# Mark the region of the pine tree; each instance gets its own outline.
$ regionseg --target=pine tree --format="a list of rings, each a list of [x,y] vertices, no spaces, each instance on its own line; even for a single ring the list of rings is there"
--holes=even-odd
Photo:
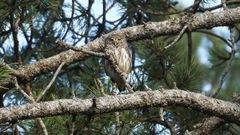
[[[217,23],[213,22],[215,18],[210,18],[208,22],[194,22],[197,17],[203,14],[208,17],[214,9],[222,9],[221,13],[239,11],[239,1],[226,1],[216,6],[211,6],[213,1],[196,1],[190,7],[184,8],[179,1],[171,0],[138,0],[98,1],[90,0],[86,1],[48,0],[2,0],[0,4],[0,55],[1,59],[0,66],[0,134],[40,134],[89,134],[93,135],[104,134],[114,134],[118,135],[133,134],[234,134],[240,134],[239,120],[233,120],[225,113],[214,113],[217,107],[213,105],[210,109],[200,105],[195,102],[185,104],[181,101],[171,102],[169,98],[168,104],[159,105],[153,101],[145,106],[138,105],[127,108],[118,108],[108,111],[99,112],[98,104],[101,100],[114,97],[114,103],[125,104],[118,100],[132,94],[125,91],[117,93],[113,96],[114,82],[105,74],[103,62],[106,58],[103,47],[104,41],[109,34],[120,32],[124,33],[128,42],[132,60],[132,71],[126,80],[133,89],[136,96],[139,92],[147,93],[146,100],[150,100],[147,96],[151,96],[152,91],[166,93],[173,91],[186,92],[194,95],[200,93],[210,100],[221,99],[218,104],[223,105],[230,103],[237,106],[239,89],[238,58],[239,30],[239,15],[232,15],[236,18],[227,19]],[[9,114],[5,114],[4,109],[10,110],[10,106],[21,107],[26,104],[51,103],[50,101],[66,102],[62,99],[74,99],[70,101],[94,102],[91,108],[84,112],[66,110],[63,105],[58,112],[44,112],[47,110],[41,110],[43,116],[39,118],[31,115],[24,116],[17,114],[13,118],[3,119]],[[227,26],[223,34],[216,33],[212,28],[218,26]],[[154,28],[158,21],[165,25],[173,27],[157,26],[164,28],[162,34]],[[112,12],[118,12],[119,19],[114,20],[110,17]],[[144,29],[144,31],[132,31],[128,33],[128,28]],[[201,63],[202,58],[208,58],[208,63]],[[234,117],[239,118],[239,110],[231,110],[238,114]],[[194,26],[193,22],[198,23],[203,25]],[[201,52],[205,52],[210,56],[204,56]],[[192,97],[184,97],[190,102]],[[175,24],[179,24],[180,28],[175,28]],[[65,44],[58,44],[60,40]],[[27,112],[33,108],[23,110]],[[176,94],[176,100],[180,97]],[[132,36],[133,32],[137,36]],[[107,109],[112,108],[108,105]]]

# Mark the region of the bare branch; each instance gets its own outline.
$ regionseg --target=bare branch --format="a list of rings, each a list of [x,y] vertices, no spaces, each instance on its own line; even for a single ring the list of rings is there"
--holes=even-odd
[[[65,62],[63,62],[58,68],[54,74],[53,78],[51,80],[45,89],[44,89],[42,93],[40,93],[40,94],[36,100],[36,102],[40,101],[41,99],[49,89],[52,85],[53,83],[56,79],[56,78],[58,75],[63,66],[64,66]]]
[[[202,123],[200,123],[196,125],[195,124],[194,130],[190,131],[189,133],[189,131],[185,134],[190,135],[198,135],[211,134],[212,132],[213,131],[222,124],[226,122],[224,120],[217,117],[208,117],[210,118],[205,118]]]
[[[165,47],[163,48],[167,49],[174,45],[175,43],[176,45],[177,40],[178,42],[180,38],[181,38],[185,31],[188,27],[186,24],[182,29],[178,35],[174,40],[174,41]]]
[[[232,28],[229,28],[230,33],[230,37],[231,51],[229,61],[227,64],[227,65],[224,69],[222,74],[221,75],[219,79],[219,82],[215,90],[214,89],[214,94],[213,92],[212,97],[216,97],[220,91],[224,82],[224,81],[226,77],[230,71],[235,55],[236,51],[235,49],[234,36],[234,32]]]
[[[15,76],[14,80],[15,78],[15,87],[22,93],[24,97],[28,99],[28,101],[30,101],[32,103],[36,103],[35,99],[30,95],[29,95],[20,87],[16,78]],[[37,125],[41,130],[43,134],[44,135],[48,135],[48,133],[45,125],[41,118],[36,118],[35,121]]]
[[[91,55],[95,56],[104,57],[105,56],[104,53],[100,53],[87,50],[80,47],[76,47],[69,45],[65,43],[61,40],[57,40],[56,43],[59,45],[64,47],[65,48],[70,49],[74,51],[78,51]]]
[[[226,0],[221,0],[221,2],[223,6],[224,10],[227,10],[228,8],[226,4]]]
[[[231,47],[231,43],[227,42],[229,41],[220,36],[211,32],[204,30],[198,30],[195,32],[198,32],[210,35],[220,39],[221,40],[225,43],[230,47]]]
[[[18,106],[3,108],[0,109],[0,123],[4,122],[21,119],[26,119],[40,117],[44,117],[65,114],[74,114],[79,113],[86,114],[90,114],[94,112],[96,114],[112,112],[131,109],[146,107],[159,106],[169,106],[178,105],[190,108],[210,115],[214,115],[223,119],[227,121],[237,123],[235,124],[240,124],[240,108],[238,104],[233,103],[226,101],[216,99],[202,95],[197,93],[189,92],[177,89],[170,89],[168,90],[158,91],[136,92],[132,94],[115,96],[109,96],[96,98],[95,100],[91,99],[84,99],[86,100],[78,99],[65,99],[46,102],[34,103]]]
[[[48,135],[48,132],[46,127],[44,123],[41,118],[36,118],[35,121],[38,126],[41,130],[43,135]]]
[[[103,84],[99,78],[97,78],[96,81],[98,88],[100,91],[101,96],[107,96],[107,94],[105,94],[104,89],[104,88]]]
[[[34,102],[35,102],[34,98],[33,97],[28,95],[19,85],[16,77],[14,78],[15,82],[15,86],[17,90],[19,90],[22,95],[26,98],[27,98],[27,100],[33,103]]]

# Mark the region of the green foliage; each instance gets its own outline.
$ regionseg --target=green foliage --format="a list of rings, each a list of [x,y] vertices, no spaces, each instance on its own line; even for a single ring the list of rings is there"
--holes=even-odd
[[[8,67],[5,63],[1,62],[0,63],[0,82],[3,82],[11,78],[11,75],[10,75],[12,71],[11,71],[10,67]],[[2,86],[0,86],[0,89],[8,89]]]
[[[1,62],[0,63],[0,76],[1,80],[6,79],[4,78],[9,78],[10,74],[12,71],[11,70],[5,63]]]
[[[199,86],[201,83],[203,72],[202,73],[199,64],[193,59],[189,66],[187,60],[183,60],[178,62],[170,75],[171,80],[173,80],[170,82],[176,82],[178,88],[181,89],[190,90],[197,91],[195,90],[199,91],[200,87]]]

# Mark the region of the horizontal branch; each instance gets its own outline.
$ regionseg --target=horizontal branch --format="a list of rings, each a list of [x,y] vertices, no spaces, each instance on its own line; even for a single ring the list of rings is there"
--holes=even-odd
[[[88,50],[94,52],[101,52],[103,48],[101,47],[104,43],[104,38],[108,35],[115,33],[124,33],[128,41],[132,41],[156,37],[164,35],[171,35],[179,33],[186,24],[187,24],[189,30],[193,31],[199,29],[208,29],[212,28],[216,26],[225,26],[240,22],[240,7],[228,10],[220,12],[207,12],[200,14],[193,15],[192,17],[186,16],[179,18],[170,19],[165,21],[159,22],[152,22],[141,25],[126,28],[119,30],[114,31],[108,34],[102,36],[91,42],[87,44],[83,47],[84,50]],[[52,71],[57,69],[62,62],[64,62],[68,65],[75,62],[88,58],[90,55],[82,52],[77,52],[70,50],[61,53],[57,55],[41,60],[33,64],[28,65],[21,67],[15,72],[12,74],[20,80],[29,80],[38,75]],[[10,85],[4,81],[4,84],[0,84],[0,86],[5,86]]]
[[[203,122],[201,123],[196,124],[198,125],[194,125],[194,129],[191,131],[189,132],[188,130],[186,134],[189,135],[199,135],[210,134],[220,126],[226,122],[224,120],[217,117],[208,117],[210,118],[205,118]]]
[[[216,99],[209,97],[196,93],[175,89],[169,89],[171,90],[156,91],[136,92],[132,94],[124,95],[112,96],[108,96],[91,99],[83,99],[85,100],[77,99],[65,99],[53,101],[27,104],[19,106],[3,108],[0,109],[0,123],[5,122],[16,120],[27,119],[42,117],[52,116],[64,114],[98,114],[131,109],[142,108],[156,106],[181,106],[193,109],[203,113],[216,116],[221,118],[227,121],[236,123],[240,125],[240,105],[236,104],[226,101]]]

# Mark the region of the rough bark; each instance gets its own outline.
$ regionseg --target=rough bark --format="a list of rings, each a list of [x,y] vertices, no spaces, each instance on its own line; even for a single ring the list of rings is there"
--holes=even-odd
[[[101,52],[103,49],[102,44],[103,46],[103,41],[106,36],[115,33],[121,33],[125,34],[128,41],[133,41],[143,39],[151,38],[164,35],[171,35],[179,33],[186,24],[188,27],[188,31],[194,31],[198,29],[209,29],[218,26],[225,26],[240,22],[240,7],[237,8],[228,10],[220,12],[206,12],[201,14],[197,14],[192,16],[184,16],[180,18],[175,18],[160,22],[152,22],[142,25],[130,27],[119,30],[114,31],[106,35],[104,35],[85,45],[84,48],[87,50],[95,52]],[[70,50],[61,53],[57,55],[41,60],[33,64],[28,65],[21,67],[14,72],[13,75],[18,77],[19,80],[29,80],[38,75],[51,71],[56,70],[61,63],[64,62],[68,65],[77,61],[85,59],[90,56],[88,54],[81,52],[77,52]],[[4,83],[0,83],[0,86],[5,86],[10,87],[8,81],[3,81]]]
[[[211,117],[204,119],[205,120],[201,123],[197,124],[194,128],[195,129],[189,132],[186,132],[187,135],[207,135],[212,133],[217,128],[221,125],[225,123],[227,121],[224,121],[224,120],[217,117]]]
[[[32,118],[52,116],[64,114],[74,114],[78,113],[83,114],[98,114],[111,112],[125,110],[140,108],[144,107],[161,106],[183,106],[189,108],[191,108],[203,113],[216,116],[221,118],[229,122],[240,124],[240,108],[239,104],[232,103],[230,102],[212,98],[196,93],[175,89],[168,90],[158,91],[136,92],[132,94],[115,96],[109,96],[83,100],[79,99],[65,99],[53,101],[36,103],[32,103],[24,105],[4,108],[0,108],[0,122],[6,122],[15,120],[28,119]]]

